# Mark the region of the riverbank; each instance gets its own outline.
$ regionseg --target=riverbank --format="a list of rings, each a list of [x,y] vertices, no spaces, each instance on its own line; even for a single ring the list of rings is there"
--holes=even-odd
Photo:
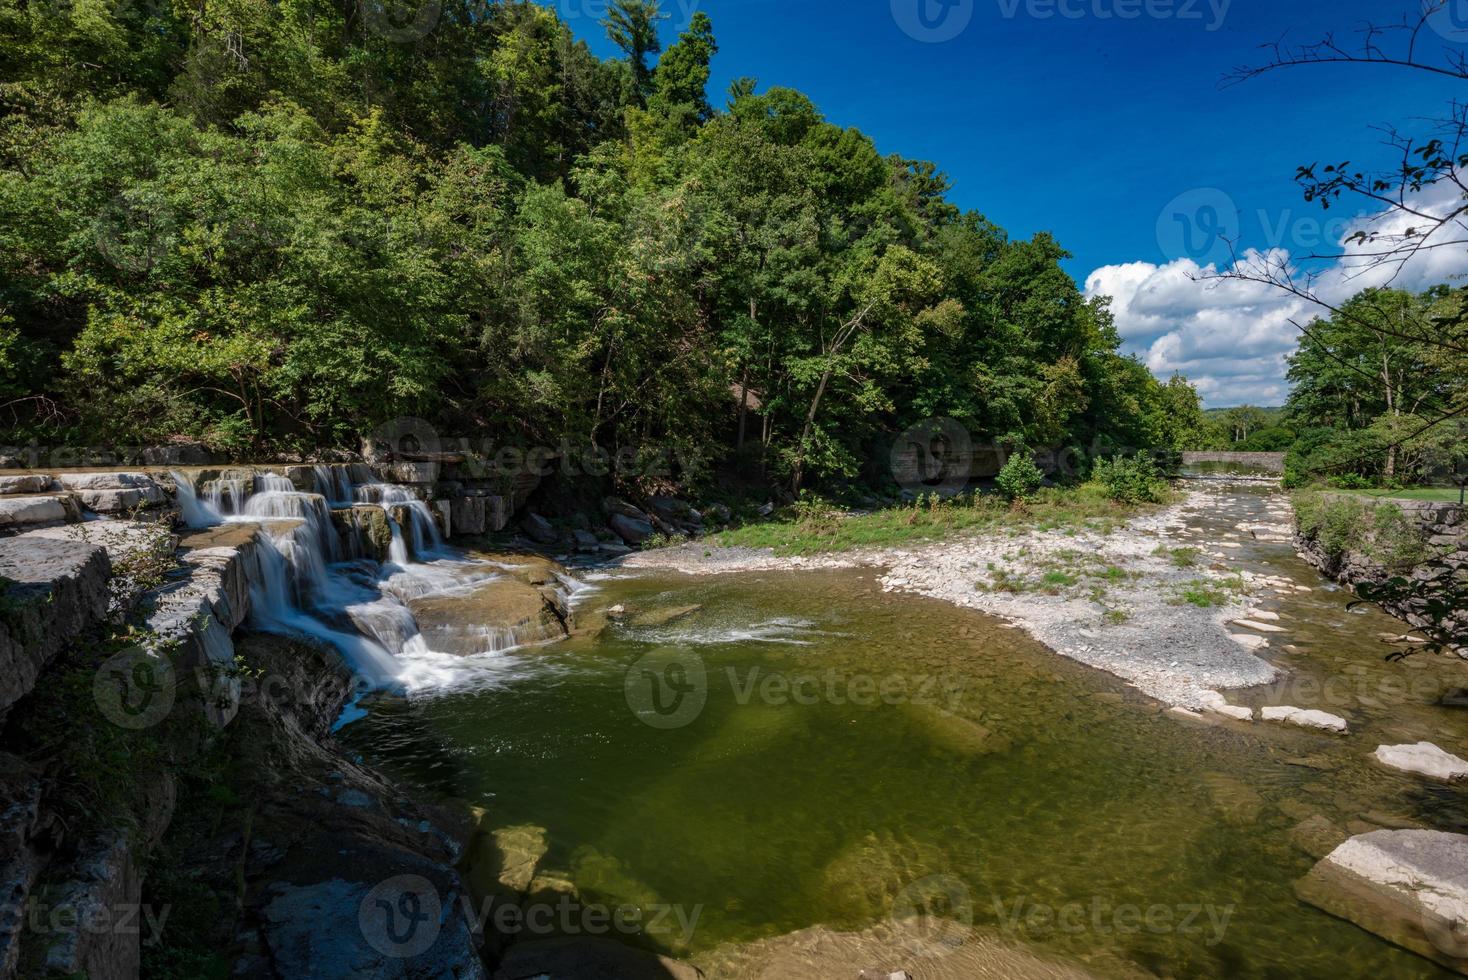
[[[1115,675],[1169,706],[1200,709],[1217,702],[1210,692],[1270,683],[1278,672],[1256,652],[1268,645],[1270,629],[1246,626],[1257,605],[1282,591],[1307,587],[1237,569],[1228,559],[1244,535],[1289,540],[1289,509],[1283,498],[1270,508],[1270,522],[1231,531],[1223,540],[1210,542],[1189,531],[1187,515],[1208,508],[1216,490],[1194,489],[1173,504],[1123,519],[1116,510],[1102,514],[1084,510],[1070,522],[1048,518],[1007,527],[992,520],[960,529],[950,537],[891,547],[855,547],[815,554],[781,554],[775,547],[719,546],[714,540],[638,553],[625,559],[624,567],[669,569],[694,575],[815,568],[879,567],[886,590],[916,593],[1001,617],[1065,656]],[[844,544],[848,539],[834,533],[829,539]]]

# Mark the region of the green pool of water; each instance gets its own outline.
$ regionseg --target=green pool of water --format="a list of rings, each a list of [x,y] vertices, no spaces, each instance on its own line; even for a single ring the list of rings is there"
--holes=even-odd
[[[632,613],[699,607],[661,626],[612,621],[598,634],[507,655],[512,672],[418,701],[411,710],[382,707],[343,734],[366,759],[413,786],[485,808],[485,828],[543,827],[548,847],[539,871],[574,883],[583,903],[677,907],[684,916],[632,939],[684,958],[814,925],[858,931],[941,891],[952,916],[1104,975],[1124,962],[1166,977],[1436,976],[1434,965],[1297,901],[1291,887],[1315,861],[1292,840],[1292,828],[1316,814],[1345,829],[1368,813],[1446,829],[1464,829],[1462,791],[1422,785],[1371,765],[1366,743],[1261,725],[1249,729],[1190,726],[1109,677],[1071,663],[987,618],[936,602],[884,593],[867,572],[802,572],[694,579],[662,574],[606,579],[582,606],[583,619],[617,603]],[[1376,651],[1359,657],[1380,670]]]

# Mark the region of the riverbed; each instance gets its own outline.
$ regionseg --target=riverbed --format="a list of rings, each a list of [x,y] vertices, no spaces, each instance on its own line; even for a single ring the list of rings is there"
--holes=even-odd
[[[1262,525],[1279,496],[1258,488],[1233,488],[1156,528],[1167,541],[1226,556],[1230,567],[1311,589],[1271,586],[1254,596],[1285,625],[1259,654],[1283,672],[1274,683],[1227,693],[1236,704],[1321,707],[1348,718],[1353,734],[1337,736],[1268,724],[1183,720],[1120,678],[1057,654],[1008,622],[952,602],[892,588],[890,572],[869,568],[748,571],[714,578],[653,569],[599,571],[575,601],[584,632],[561,644],[515,649],[406,705],[382,705],[343,734],[364,758],[414,787],[483,808],[483,829],[534,842],[535,895],[573,895],[577,908],[666,909],[657,925],[624,929],[618,939],[696,963],[712,976],[751,976],[792,955],[810,975],[849,976],[852,962],[934,976],[980,975],[960,965],[978,949],[1024,956],[1030,975],[1321,976],[1433,976],[1433,965],[1296,900],[1292,885],[1335,840],[1381,826],[1468,830],[1463,791],[1382,769],[1368,758],[1379,742],[1433,739],[1451,752],[1468,748],[1468,713],[1437,703],[1464,680],[1462,664],[1424,657],[1389,665],[1377,635],[1401,625],[1372,611],[1346,612],[1345,598],[1293,555],[1287,542],[1241,534],[1239,525]],[[926,911],[946,926],[881,932]],[[582,934],[586,923],[574,919],[554,932]]]

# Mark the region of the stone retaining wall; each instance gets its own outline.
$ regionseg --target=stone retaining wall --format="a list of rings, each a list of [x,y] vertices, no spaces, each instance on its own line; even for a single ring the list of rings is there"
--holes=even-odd
[[[1468,569],[1468,510],[1456,503],[1400,499],[1368,498],[1350,494],[1324,493],[1322,498],[1361,505],[1363,516],[1383,507],[1390,507],[1401,513],[1420,536],[1428,554],[1443,557],[1451,568]],[[1334,554],[1321,540],[1319,533],[1305,535],[1299,527],[1297,518],[1296,548],[1302,557],[1329,577],[1350,587],[1369,582],[1380,582],[1404,572],[1422,580],[1427,580],[1431,574],[1426,568],[1390,569],[1380,559],[1351,547]],[[1386,610],[1416,626],[1426,625],[1418,604]],[[1468,609],[1457,613],[1463,622],[1468,623]]]

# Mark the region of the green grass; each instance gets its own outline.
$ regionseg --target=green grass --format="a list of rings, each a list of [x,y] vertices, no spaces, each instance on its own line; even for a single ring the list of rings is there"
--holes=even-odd
[[[1170,548],[1163,545],[1154,550],[1154,555],[1169,558],[1174,566],[1180,568],[1194,567],[1201,552],[1199,548],[1188,547]]]
[[[1210,608],[1224,606],[1230,603],[1235,595],[1247,590],[1241,577],[1235,576],[1221,580],[1195,579],[1183,584],[1178,594],[1168,601],[1175,605],[1189,604],[1201,608]]]
[[[713,540],[721,547],[770,548],[783,556],[881,547],[933,541],[960,534],[999,530],[1017,533],[1021,528],[1074,533],[1083,530],[1108,533],[1135,515],[1156,509],[1155,505],[1125,505],[1113,502],[1089,486],[1072,489],[1046,489],[1023,503],[1010,504],[993,495],[968,495],[944,501],[936,498],[865,514],[853,515],[811,499],[781,510],[771,522],[748,525],[717,534]]]
[[[1431,488],[1415,488],[1395,490],[1385,490],[1377,489],[1336,491],[1377,498],[1451,502],[1456,504],[1459,500],[1460,489],[1451,487],[1433,487]]]

